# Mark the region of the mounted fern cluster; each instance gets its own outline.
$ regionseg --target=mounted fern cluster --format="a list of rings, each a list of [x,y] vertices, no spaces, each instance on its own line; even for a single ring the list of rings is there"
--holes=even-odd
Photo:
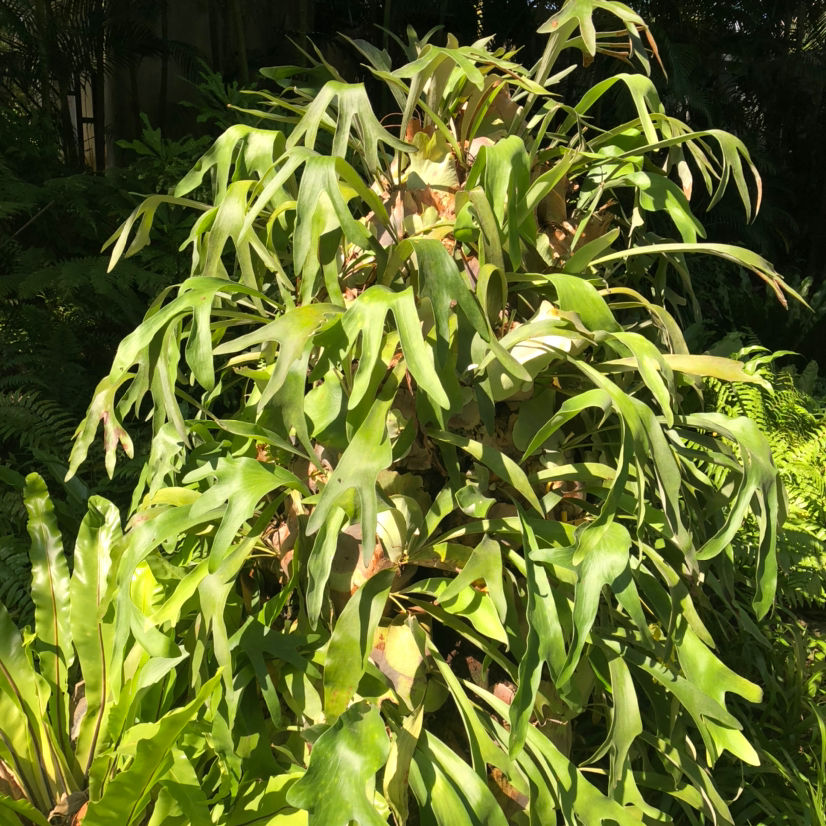
[[[824,415],[824,400],[804,390],[816,376],[816,366],[813,362],[797,380],[792,372],[776,369],[775,362],[786,353],[770,353],[758,345],[739,350],[734,356],[745,363],[747,371],[765,381],[764,385],[731,383],[727,384],[711,378],[708,383],[716,410],[731,416],[747,416],[757,424],[768,440],[788,498],[786,519],[778,536],[778,554],[781,573],[778,598],[791,607],[806,604],[826,605],[826,439],[826,419]],[[755,538],[754,526],[747,524],[738,538],[741,547],[748,547]]]
[[[702,379],[754,381],[738,361],[690,354],[666,304],[688,287],[687,257],[698,252],[739,261],[782,292],[786,287],[767,262],[745,249],[697,242],[704,230],[687,205],[694,177],[717,198],[733,180],[749,213],[755,176],[743,144],[722,131],[697,132],[665,114],[646,75],[621,73],[601,82],[575,103],[553,95],[562,51],[604,52],[648,65],[645,23],[628,8],[611,0],[575,0],[545,23],[548,48],[531,71],[486,44],[437,46],[410,33],[403,67],[366,42],[353,43],[398,104],[396,113],[380,120],[361,85],[348,83],[323,62],[307,77],[295,69],[264,70],[283,92],[261,95],[256,113],[274,128],[231,126],[171,194],[150,197],[114,236],[113,262],[144,247],[161,202],[193,209],[191,277],[158,297],[141,325],[123,341],[78,430],[70,470],[79,468],[102,423],[107,467],[114,470],[119,445],[131,456],[127,414],[150,416],[155,434],[125,532],[114,541],[105,593],[119,606],[114,656],[135,639],[164,676],[161,710],[205,701],[200,721],[174,748],[182,755],[119,824],[136,822],[153,805],[152,823],[190,823],[199,805],[211,823],[335,826],[410,822],[443,826],[565,823],[734,822],[713,772],[724,751],[753,764],[758,758],[726,703],[729,693],[758,703],[761,691],[724,665],[699,611],[705,573],[734,566],[726,551],[749,513],[757,530],[753,609],[762,617],[772,604],[776,577],[777,475],[765,440],[750,420],[701,411]],[[86,826],[115,822],[117,770],[129,771],[128,749],[91,786]],[[630,94],[638,115],[631,123],[594,125],[591,116],[605,94]],[[646,222],[658,210],[667,215],[677,240],[655,236]],[[595,31],[593,11],[613,16],[620,31]],[[186,197],[207,179],[215,195],[208,204]],[[117,665],[128,679],[134,654]]]

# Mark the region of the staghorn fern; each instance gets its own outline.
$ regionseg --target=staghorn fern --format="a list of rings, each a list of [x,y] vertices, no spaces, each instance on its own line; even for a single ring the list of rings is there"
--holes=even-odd
[[[79,481],[63,484],[73,431],[81,416],[86,398],[105,369],[120,338],[140,320],[153,294],[180,275],[175,251],[183,237],[170,230],[168,247],[160,246],[121,269],[116,280],[107,275],[105,258],[100,254],[100,237],[110,230],[111,216],[132,207],[135,190],[154,189],[163,175],[177,176],[176,169],[188,166],[202,147],[202,140],[167,141],[154,129],[152,147],[139,152],[140,162],[124,169],[113,169],[105,176],[69,174],[58,165],[14,154],[20,146],[32,146],[35,126],[3,123],[5,140],[0,140],[0,468],[14,467],[15,473],[0,475],[0,536],[10,536],[11,548],[18,548],[26,533],[22,496],[22,475],[35,470],[56,483],[55,506],[65,537],[73,536],[86,510],[87,486]],[[124,505],[141,469],[124,468],[113,482],[100,487],[100,461],[95,457],[85,481]],[[0,555],[0,579],[11,575],[13,550]]]
[[[755,381],[737,361],[690,355],[670,307],[690,288],[686,258],[702,253],[741,262],[781,293],[787,288],[768,262],[744,249],[697,240],[704,234],[687,201],[692,164],[713,203],[733,180],[750,216],[758,181],[742,143],[717,131],[697,132],[666,116],[646,75],[613,75],[569,106],[552,95],[553,68],[562,50],[630,52],[648,67],[643,22],[619,2],[576,0],[542,26],[549,44],[538,66],[528,71],[485,43],[436,47],[410,33],[403,67],[369,43],[354,43],[399,105],[395,123],[379,121],[362,84],[345,84],[335,71],[320,89],[260,94],[261,115],[281,130],[231,126],[170,195],[147,198],[112,238],[114,263],[145,248],[158,207],[175,203],[192,211],[192,275],[156,300],[143,323],[121,343],[109,375],[100,382],[72,451],[71,472],[81,467],[102,423],[109,472],[117,465],[118,444],[131,457],[133,412],[153,419],[151,452],[125,535],[118,579],[125,600],[137,565],[151,567],[160,587],[158,623],[190,610],[203,637],[203,668],[224,670],[220,728],[231,776],[247,777],[247,731],[275,747],[266,774],[285,785],[289,807],[307,811],[310,826],[407,822],[451,826],[667,822],[685,806],[687,822],[735,822],[711,772],[724,750],[752,765],[759,759],[725,704],[735,696],[757,703],[761,689],[728,670],[699,614],[703,575],[733,575],[726,551],[752,502],[761,534],[753,613],[761,619],[773,604],[777,484],[766,441],[749,420],[695,412],[693,388],[704,375]],[[589,119],[616,80],[626,89],[639,115],[631,122],[593,131]],[[720,465],[730,484],[724,498],[697,464]],[[592,12],[616,14],[623,31],[595,32]],[[242,704],[235,675],[249,674],[254,702]],[[253,636],[265,633],[280,646],[263,652]],[[295,73],[289,68],[263,72],[274,80]],[[660,217],[674,240],[654,229]],[[235,806],[230,823],[247,820]]]
[[[765,379],[770,389],[757,384],[725,383],[715,379],[706,380],[713,396],[710,400],[718,411],[731,415],[745,415],[755,422],[767,437],[785,487],[788,501],[786,520],[778,536],[778,558],[782,575],[778,581],[778,598],[791,607],[808,604],[826,605],[826,456],[826,409],[823,398],[812,395],[817,385],[817,369],[814,362],[810,363],[799,377],[789,370],[778,370],[774,364],[785,352],[772,353],[760,346],[741,348],[735,356],[746,363],[746,370]],[[747,527],[739,539],[749,544],[753,539],[753,527]]]

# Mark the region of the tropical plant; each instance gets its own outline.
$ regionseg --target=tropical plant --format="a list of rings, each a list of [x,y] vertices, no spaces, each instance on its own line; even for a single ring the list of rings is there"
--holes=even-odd
[[[71,542],[87,509],[88,485],[125,506],[135,482],[130,468],[113,482],[103,486],[102,461],[90,463],[83,481],[77,478],[64,485],[72,434],[98,379],[106,371],[120,339],[139,322],[158,289],[181,279],[185,273],[176,251],[189,229],[174,216],[162,216],[166,242],[122,269],[116,282],[106,274],[106,259],[100,252],[100,237],[112,230],[112,217],[135,207],[134,190],[147,192],[166,187],[186,171],[208,145],[209,138],[170,141],[147,123],[141,139],[124,146],[127,165],[103,175],[67,174],[55,147],[43,141],[38,124],[3,123],[0,157],[0,185],[4,191],[0,209],[0,487],[0,534],[4,597],[11,614],[18,620],[31,609],[27,583],[26,521],[22,498],[25,474],[36,470],[51,481],[58,522],[71,555]]]
[[[714,583],[714,611],[709,618],[715,638],[730,654],[730,665],[740,673],[762,685],[765,695],[760,706],[741,710],[744,731],[760,757],[760,765],[745,766],[729,761],[716,767],[715,780],[729,792],[733,822],[747,826],[769,826],[799,824],[822,826],[826,812],[824,793],[826,789],[826,645],[823,622],[814,615],[805,621],[780,603],[758,625],[745,621],[735,593],[743,582],[719,583]]]
[[[187,136],[178,140],[171,140],[162,134],[162,130],[158,127],[153,128],[147,115],[143,112],[140,117],[142,128],[139,138],[131,141],[121,140],[117,142],[119,149],[126,150],[128,159],[140,159],[140,163],[130,163],[133,179],[129,183],[140,188],[143,192],[154,190],[165,191],[174,187],[181,174],[190,167],[194,158],[198,157],[211,142],[210,138],[206,136],[195,137]],[[204,117],[217,117],[223,114],[220,101],[213,102],[208,100],[204,107]]]
[[[767,437],[785,489],[788,502],[786,519],[778,536],[778,556],[780,564],[778,599],[791,608],[808,604],[826,605],[826,481],[826,422],[823,399],[806,392],[797,384],[812,386],[817,375],[817,365],[811,363],[797,380],[791,370],[778,370],[775,362],[791,353],[781,352],[772,353],[758,345],[741,348],[732,354],[744,362],[747,371],[764,379],[767,385],[723,383],[711,378],[708,383],[711,390],[710,400],[719,411],[728,415],[749,417]],[[754,541],[757,533],[747,526],[735,540],[742,546]],[[728,340],[720,343],[717,349],[731,349],[732,338]]]
[[[21,634],[0,603],[0,808],[3,824],[88,824],[139,824],[148,803],[157,796],[158,786],[174,797],[188,794],[195,804],[203,797],[190,758],[193,752],[177,741],[213,692],[218,675],[205,682],[189,697],[189,681],[178,667],[188,656],[173,638],[149,624],[146,615],[152,607],[157,584],[149,567],[132,568],[129,581],[118,581],[118,558],[126,552],[117,507],[98,496],[91,499],[77,538],[71,576],[43,478],[33,474],[26,478],[26,506],[29,514],[34,630]],[[184,702],[178,702],[184,676]]]
[[[439,47],[411,32],[401,46],[410,62],[394,70],[387,53],[359,40],[353,43],[399,105],[392,133],[375,114],[365,91],[322,62],[323,86],[260,96],[256,114],[284,128],[270,130],[239,124],[227,130],[171,194],[147,198],[113,237],[112,265],[146,247],[157,208],[166,203],[193,209],[191,277],[157,297],[142,324],[124,339],[76,434],[69,473],[80,468],[102,422],[107,469],[114,471],[119,446],[134,453],[124,417],[144,410],[155,434],[133,503],[117,580],[124,584],[143,562],[166,573],[156,626],[196,609],[193,656],[222,668],[223,699],[208,734],[216,752],[212,823],[239,824],[254,816],[271,824],[447,824],[642,823],[682,817],[690,822],[734,822],[713,773],[724,751],[749,764],[759,759],[727,704],[733,695],[758,703],[762,691],[725,665],[703,618],[703,581],[733,578],[732,540],[750,512],[759,527],[751,558],[754,613],[762,618],[772,605],[776,578],[777,476],[766,442],[753,421],[700,411],[702,378],[761,382],[736,360],[689,354],[671,310],[691,299],[688,259],[697,253],[733,260],[754,271],[782,297],[788,288],[765,259],[735,246],[697,241],[705,232],[688,203],[695,175],[715,202],[733,181],[748,215],[760,184],[741,141],[716,129],[699,132],[665,114],[646,75],[619,72],[568,104],[552,95],[561,52],[573,47],[589,62],[600,52],[649,65],[644,21],[612,0],[569,1],[539,30],[549,38],[542,59],[529,71],[485,42]],[[637,116],[622,124],[593,124],[600,99],[618,90],[630,95]],[[654,233],[651,217],[663,217],[677,240]],[[620,31],[595,29],[596,12],[615,19]],[[206,202],[190,196],[208,178],[214,196]],[[262,74],[282,79],[294,69],[276,69]]]

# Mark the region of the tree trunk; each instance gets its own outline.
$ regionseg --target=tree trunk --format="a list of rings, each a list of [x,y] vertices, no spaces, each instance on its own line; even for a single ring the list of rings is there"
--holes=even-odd
[[[168,100],[169,45],[168,33],[169,27],[168,2],[163,0],[161,4],[160,16],[161,28],[161,68],[158,107],[158,122],[162,135],[166,130],[166,120]]]
[[[389,44],[390,32],[392,29],[392,0],[384,0],[383,15],[383,19],[382,23],[383,29],[383,47],[385,51],[389,51]]]
[[[240,0],[231,0],[231,9],[234,38],[237,52],[238,70],[238,77],[243,86],[249,82],[249,71],[247,58],[246,41],[243,17],[240,5]]]
[[[140,117],[141,111],[140,101],[141,99],[138,72],[139,64],[137,60],[130,60],[128,69],[130,88],[130,109],[132,133],[132,137],[138,138],[141,133],[141,121]]]
[[[106,0],[98,0],[98,11],[99,15],[97,31],[94,32],[95,41],[94,46],[94,66],[91,77],[93,110],[95,167],[96,171],[104,171],[106,163],[106,118],[105,95],[105,58],[107,11]]]
[[[82,81],[79,77],[76,79],[75,102],[75,128],[77,143],[77,157],[83,160],[85,141],[83,127],[83,107],[82,103],[83,85]]]
[[[224,27],[222,10],[219,4],[218,0],[209,0],[208,9],[211,63],[211,68],[215,71],[222,73],[225,69],[223,55],[221,32]]]
[[[56,46],[55,29],[48,0],[36,0],[34,8],[39,40],[39,67],[41,98],[41,105],[44,112],[55,125],[60,136],[65,162],[71,166],[79,165],[82,161],[82,156],[77,156],[77,143],[75,130],[72,123],[68,100],[69,96],[68,80],[63,72],[59,71],[55,58]],[[58,92],[58,100],[56,106],[53,98],[54,92],[53,81],[56,77]]]
[[[313,0],[298,0],[297,5],[297,30],[306,37],[313,31],[314,25],[314,5]],[[303,42],[301,45],[304,46]]]

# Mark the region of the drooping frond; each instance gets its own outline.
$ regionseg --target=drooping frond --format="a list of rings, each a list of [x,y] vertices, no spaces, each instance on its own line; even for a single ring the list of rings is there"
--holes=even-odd
[[[826,605],[826,409],[823,398],[812,396],[817,370],[812,361],[799,377],[790,371],[776,369],[775,362],[783,353],[773,354],[758,346],[742,349],[739,355],[746,361],[746,369],[763,377],[771,389],[755,384],[723,383],[713,379],[707,380],[716,409],[729,415],[745,415],[755,422],[768,439],[786,491],[787,501],[786,520],[778,536],[778,557],[781,573],[778,583],[778,598],[791,607],[808,603]],[[749,543],[753,526],[747,526],[740,540]]]

